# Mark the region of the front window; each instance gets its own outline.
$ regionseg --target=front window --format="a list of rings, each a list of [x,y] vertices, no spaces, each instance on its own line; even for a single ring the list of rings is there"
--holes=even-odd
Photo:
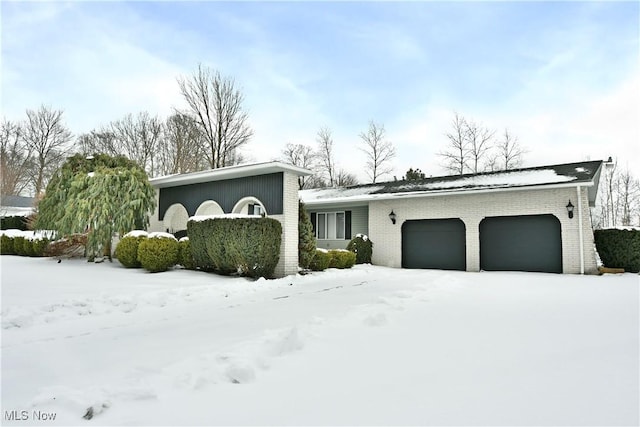
[[[345,212],[332,212],[330,213],[317,213],[316,237],[320,240],[326,240],[345,239]]]

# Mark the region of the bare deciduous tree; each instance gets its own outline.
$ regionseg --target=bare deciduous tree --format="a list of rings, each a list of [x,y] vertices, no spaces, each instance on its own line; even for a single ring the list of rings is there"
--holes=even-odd
[[[207,148],[204,153],[211,168],[218,168],[231,164],[237,156],[238,149],[249,141],[253,133],[248,123],[248,116],[242,105],[244,98],[242,94],[235,86],[234,79],[223,77],[220,73],[200,64],[196,72],[190,78],[178,77],[178,83],[182,94],[201,129]]]
[[[164,130],[164,137],[161,142],[160,149],[158,153],[159,173],[164,175],[169,174],[193,172],[207,168],[202,151],[204,145],[202,134],[197,124],[193,118],[187,114],[176,112],[165,121]]]
[[[26,110],[27,118],[24,127],[24,140],[26,145],[33,154],[33,167],[31,177],[32,183],[36,196],[44,189],[49,179],[55,171],[63,162],[69,150],[68,144],[73,136],[62,120],[63,110],[53,110],[49,107],[43,105],[37,110]]]
[[[621,225],[626,226],[632,225],[633,217],[640,214],[640,181],[633,176],[627,167],[627,169],[619,174],[618,181],[618,204],[620,212],[620,219]]]
[[[311,146],[300,144],[295,144],[287,143],[282,152],[282,160],[290,164],[307,169],[313,169],[316,164],[316,154]],[[306,179],[309,177],[300,176],[298,178],[299,190],[310,188],[312,180]]]
[[[325,176],[327,185],[333,188],[336,184],[336,175],[335,162],[333,156],[333,140],[330,129],[327,127],[322,127],[317,134],[317,138],[318,148],[317,152],[319,165],[318,166],[320,173]]]
[[[452,130],[445,134],[448,141],[448,149],[437,154],[443,158],[443,167],[453,173],[462,175],[464,173],[468,159],[469,148],[468,147],[468,141],[466,135],[466,120],[456,112],[452,124]]]
[[[594,224],[596,228],[602,228],[633,225],[640,226],[640,182],[631,172],[628,168],[624,170],[619,169],[617,163],[612,161],[605,164],[601,173],[601,178],[596,207],[594,211]]]
[[[99,130],[78,136],[77,143],[80,151],[85,154],[103,153],[112,156],[123,155],[139,164],[150,176],[154,176],[159,172],[157,164],[161,161],[159,157],[161,152],[164,133],[164,127],[162,121],[156,116],[152,116],[147,112],[142,112],[135,116],[129,113],[121,119],[113,121]]]
[[[341,168],[336,175],[335,182],[335,186],[341,187],[345,187],[359,184],[358,180],[356,176],[348,172]]]
[[[113,136],[111,142],[116,145],[114,148],[117,153],[124,155],[130,159],[135,161],[151,176],[155,176],[155,162],[156,150],[162,135],[162,123],[159,118],[150,116],[148,112],[141,112],[135,117],[131,114],[127,114],[124,118],[111,122],[106,130],[101,133]]]
[[[465,120],[465,138],[467,139],[468,155],[469,159],[468,166],[472,173],[477,173],[481,172],[480,167],[481,162],[487,155],[492,146],[492,140],[495,132],[478,123],[469,120]]]
[[[7,120],[3,120],[0,125],[0,164],[1,176],[0,194],[5,195],[19,195],[28,187],[31,167],[31,153],[22,140],[23,129],[19,124]]]
[[[122,155],[121,148],[115,138],[115,136],[108,128],[104,128],[98,131],[94,130],[88,133],[80,135],[77,139],[76,144],[80,152],[86,155],[101,153],[113,156]]]
[[[522,164],[522,158],[526,151],[520,144],[518,138],[511,135],[508,129],[505,128],[503,139],[498,142],[496,146],[497,152],[498,166],[504,170],[508,170],[520,167]]]
[[[395,149],[392,143],[385,139],[385,129],[383,125],[379,125],[370,120],[368,131],[359,135],[365,147],[360,149],[366,154],[366,171],[373,184],[376,183],[377,179],[383,175],[391,173],[393,169],[390,162],[395,156]]]

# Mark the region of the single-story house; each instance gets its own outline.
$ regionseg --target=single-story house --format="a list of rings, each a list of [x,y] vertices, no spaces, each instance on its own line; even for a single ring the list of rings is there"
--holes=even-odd
[[[591,273],[597,270],[590,210],[595,203],[603,161],[589,161],[496,172],[428,178],[414,181],[397,181],[332,189],[316,189],[300,191],[300,196],[311,216],[319,248],[343,248],[355,234],[367,234],[374,244],[372,263],[396,268],[424,268],[478,271],[483,270],[530,271],[564,273]]]
[[[278,162],[234,166],[187,174],[167,176],[150,180],[157,193],[156,209],[151,218],[150,231],[184,232],[189,216],[229,213],[264,214],[279,220],[284,225],[280,261],[275,273],[280,276],[297,273],[298,198],[304,202],[310,215],[319,248],[344,248],[355,234],[366,234],[374,243],[372,264],[401,268],[426,268],[476,271],[485,270],[534,271],[564,273],[589,273],[597,270],[594,248],[590,209],[595,203],[603,161],[574,163],[468,175],[435,177],[412,181],[397,181],[340,188],[298,190],[298,177],[310,175],[312,171]]]
[[[35,198],[22,196],[8,195],[0,197],[0,217],[21,216],[27,217],[35,212],[34,204],[35,202]]]
[[[180,235],[185,233],[189,217],[199,215],[238,214],[253,214],[269,216],[281,222],[283,231],[281,246],[280,259],[275,271],[276,276],[283,276],[298,273],[298,177],[311,175],[312,171],[279,162],[262,163],[233,166],[185,174],[172,175],[151,179],[150,183],[156,190],[156,207],[150,218],[149,231],[165,231]]]

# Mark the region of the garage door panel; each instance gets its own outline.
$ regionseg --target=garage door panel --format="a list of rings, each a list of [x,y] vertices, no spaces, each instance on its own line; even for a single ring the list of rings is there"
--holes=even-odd
[[[466,247],[465,224],[459,219],[439,219],[435,220],[410,220],[405,222],[402,227],[402,268],[444,269],[451,270],[466,270]]]
[[[561,229],[559,220],[554,215],[529,215],[527,216],[490,217],[484,219],[480,224],[480,266],[482,270],[493,271],[521,271],[562,273],[562,252]]]

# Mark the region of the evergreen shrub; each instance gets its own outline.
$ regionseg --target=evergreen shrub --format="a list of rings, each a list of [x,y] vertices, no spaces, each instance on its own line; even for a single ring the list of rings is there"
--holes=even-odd
[[[183,238],[179,240],[179,249],[178,264],[182,265],[185,269],[194,270],[196,269],[196,265],[194,259],[191,249],[191,244],[189,238]]]
[[[298,233],[299,238],[298,247],[299,266],[304,269],[308,269],[315,255],[316,249],[316,239],[313,232],[313,227],[309,216],[303,203],[299,200],[299,210]]]
[[[187,225],[188,235],[195,264],[201,269],[212,270],[220,274],[237,274],[250,277],[273,277],[274,271],[279,259],[282,231],[281,223],[273,218],[212,218],[195,221],[189,221]]]
[[[158,236],[152,236],[142,239],[138,247],[138,260],[143,268],[152,273],[166,271],[178,263],[179,246],[177,241],[174,237]]]
[[[27,217],[21,216],[8,216],[6,217],[0,217],[0,229],[2,230],[15,229],[23,231],[28,231],[27,221],[28,221]]]
[[[314,271],[323,271],[329,268],[332,259],[332,255],[328,251],[317,249],[313,258],[310,264],[310,269]]]
[[[205,271],[216,271],[211,259],[208,254],[206,244],[207,240],[214,237],[208,234],[211,228],[211,225],[204,225],[196,221],[188,221],[187,226],[187,231],[191,252],[195,266],[199,269]]]
[[[347,249],[348,250],[356,254],[356,264],[371,263],[373,242],[365,235],[361,234],[357,234],[348,244]]]
[[[330,250],[328,254],[332,257],[329,266],[331,268],[348,269],[354,266],[356,262],[356,254],[352,252],[345,250]]]
[[[15,254],[14,247],[14,238],[6,235],[1,235],[0,238],[0,254],[5,255],[10,255]]]
[[[38,257],[43,257],[46,249],[49,243],[49,239],[45,238],[39,238],[31,241],[31,256]]]
[[[605,229],[603,230],[595,230],[594,233],[596,248],[601,259],[605,267],[618,268],[623,268],[627,271],[636,273],[640,271],[640,230],[629,230]]]
[[[140,236],[124,236],[119,242],[116,248],[115,257],[127,268],[140,268],[141,264],[138,259],[138,249],[141,242],[148,238],[142,235]]]
[[[31,245],[29,240],[25,239],[25,237],[21,236],[16,236],[14,239],[14,250],[15,254],[22,256],[26,256],[27,255]]]

